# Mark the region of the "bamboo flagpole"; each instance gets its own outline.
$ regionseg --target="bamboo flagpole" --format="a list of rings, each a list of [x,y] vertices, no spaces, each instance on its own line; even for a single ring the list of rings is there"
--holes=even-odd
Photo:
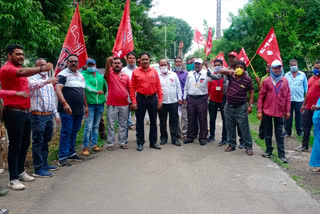
[[[255,77],[257,77],[258,76],[255,71],[251,63],[253,59],[254,59],[257,54],[256,52],[255,54],[250,61],[249,64],[250,65],[252,70],[253,70]]]

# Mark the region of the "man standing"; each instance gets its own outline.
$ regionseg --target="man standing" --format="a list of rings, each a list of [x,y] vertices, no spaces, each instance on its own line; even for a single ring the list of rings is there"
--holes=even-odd
[[[161,59],[159,62],[160,72],[159,76],[162,89],[163,97],[162,108],[158,111],[159,115],[160,123],[160,135],[161,133],[160,140],[161,140],[160,144],[162,145],[166,144],[168,139],[167,126],[167,116],[169,113],[169,125],[171,137],[172,144],[177,146],[181,146],[181,143],[177,140],[178,130],[178,103],[181,104],[182,102],[182,93],[179,79],[176,73],[168,70],[168,63],[166,59]]]
[[[105,78],[109,87],[109,91],[107,101],[107,119],[108,123],[107,144],[107,150],[115,150],[115,127],[117,120],[119,125],[118,138],[120,148],[124,149],[128,149],[128,146],[126,145],[128,136],[127,135],[129,103],[128,100],[128,96],[130,88],[130,77],[122,72],[122,64],[121,59],[117,57],[113,58],[109,57],[107,63],[109,65],[112,60],[112,68],[110,69],[106,68],[105,74]]]
[[[30,98],[13,96],[9,96],[3,99],[4,105],[3,119],[8,133],[9,142],[8,155],[8,161],[10,180],[8,186],[14,190],[21,190],[26,187],[18,180],[27,181],[33,181],[34,177],[29,176],[24,169],[25,160],[30,143],[31,125],[31,121]],[[0,70],[0,78],[2,89],[8,90],[23,91],[30,93],[27,76],[28,77],[41,72],[52,70],[53,66],[50,62],[43,66],[32,68],[22,68],[24,59],[23,46],[16,44],[8,45],[7,52],[8,61]]]
[[[320,96],[320,62],[318,59],[315,63],[314,68],[313,70],[314,74],[308,81],[308,91],[300,110],[303,114],[303,135],[302,146],[295,148],[295,150],[300,152],[304,152],[308,151],[309,147],[310,132],[313,125],[312,119],[314,111],[311,110],[312,105],[316,105],[318,100]]]
[[[227,142],[227,132],[225,124],[224,110],[225,102],[226,102],[225,95],[228,84],[227,80],[225,78],[221,78],[221,79],[208,82],[208,88],[209,102],[208,106],[210,118],[210,135],[208,139],[208,142],[214,141],[215,139],[216,119],[218,110],[220,110],[222,121],[222,138],[219,144],[217,145],[221,146],[226,144]],[[222,68],[223,62],[223,61],[219,59],[215,59],[217,60],[214,60],[214,74],[218,75],[218,71]]]
[[[236,70],[222,69],[218,72],[228,75],[229,84],[226,95],[226,99],[227,101],[224,109],[228,139],[229,146],[225,150],[225,152],[230,152],[236,150],[236,131],[237,125],[244,143],[243,144],[246,151],[247,155],[253,155],[252,146],[252,141],[248,119],[248,114],[252,113],[252,107],[254,99],[254,91],[252,82],[251,78],[247,75],[246,70],[246,64],[242,61],[238,61],[235,65]],[[247,106],[247,95],[248,91],[250,96],[249,102],[249,106]]]
[[[47,160],[48,156],[48,145],[51,140],[53,132],[53,123],[52,118],[55,117],[56,123],[58,125],[60,125],[60,117],[57,111],[56,97],[52,83],[56,83],[56,78],[49,78],[46,72],[42,72],[28,78],[30,90],[31,108],[32,114],[31,118],[32,138],[32,151],[34,170],[33,176],[38,177],[50,177],[54,174],[48,171],[53,171],[58,168],[55,166],[49,165]],[[35,67],[42,66],[47,64],[46,60],[42,58],[38,58],[35,62]]]
[[[178,128],[181,133],[181,137],[185,140],[187,136],[188,119],[187,110],[187,105],[182,103],[179,105],[181,115],[178,122]],[[182,96],[184,93],[184,89],[188,73],[187,71],[183,70],[183,61],[181,57],[176,57],[174,61],[175,63],[175,69],[174,71],[177,75],[179,79],[182,92]]]
[[[91,58],[86,61],[87,66],[87,70],[83,70],[82,74],[85,80],[86,85],[85,88],[85,92],[87,100],[89,115],[85,120],[83,144],[82,154],[86,156],[90,156],[89,147],[89,140],[91,143],[91,148],[93,152],[98,152],[103,150],[97,146],[99,124],[104,112],[104,103],[106,102],[105,95],[107,91],[107,86],[106,82],[103,77],[98,71],[96,67],[96,61]]]
[[[274,122],[275,133],[277,145],[278,155],[282,162],[287,163],[287,159],[285,157],[285,151],[283,131],[283,120],[284,114],[287,120],[290,116],[290,90],[289,86],[288,81],[283,75],[282,63],[278,60],[274,60],[271,65],[271,71],[270,69],[271,77],[266,78],[261,86],[259,94],[258,105],[258,111],[257,118],[261,121],[263,117],[263,123],[266,147],[266,152],[261,156],[265,157],[270,158],[272,154],[273,149],[272,144],[272,119]]]
[[[201,68],[203,68],[203,63],[202,59],[195,59],[194,64],[195,70],[189,73],[186,82],[184,90],[184,101],[183,99],[184,104],[187,104],[188,120],[188,125],[187,138],[184,142],[185,144],[192,143],[196,137],[197,133],[196,125],[199,120],[200,128],[199,139],[200,145],[206,145],[207,139],[208,126],[207,121],[207,97],[208,91],[207,82],[208,84],[207,72]]]
[[[85,80],[82,75],[77,69],[79,65],[79,61],[78,56],[74,54],[70,54],[67,59],[67,68],[63,70],[57,75],[58,79],[58,83],[56,86],[56,93],[59,101],[58,106],[58,111],[60,112],[61,118],[60,147],[59,145],[59,166],[69,166],[73,165],[67,160],[81,161],[84,159],[77,155],[75,148],[77,134],[80,129],[83,116],[88,117],[89,112],[85,92]]]
[[[298,70],[298,65],[297,60],[294,59],[290,60],[290,72],[285,73],[285,77],[288,81],[291,93],[291,101],[290,118],[287,120],[285,120],[285,128],[284,137],[289,136],[291,136],[292,127],[293,115],[293,110],[295,114],[295,120],[296,132],[298,136],[301,136],[303,131],[302,120],[302,116],[300,110],[304,100],[304,96],[307,92],[308,88],[308,84],[306,76],[304,73]]]
[[[146,111],[148,111],[150,119],[150,129],[149,136],[150,148],[161,149],[161,148],[157,143],[157,126],[156,122],[157,118],[157,110],[161,109],[162,105],[162,100],[163,96],[161,88],[160,80],[157,72],[154,68],[150,67],[150,55],[146,52],[142,52],[140,55],[141,62],[141,66],[135,69],[132,75],[130,91],[130,97],[132,101],[132,109],[136,111],[136,117],[137,125],[136,123],[137,137],[137,151],[142,151],[145,142],[144,137],[144,119]]]

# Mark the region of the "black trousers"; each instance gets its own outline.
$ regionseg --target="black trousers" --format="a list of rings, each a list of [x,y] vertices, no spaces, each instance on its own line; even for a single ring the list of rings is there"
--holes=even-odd
[[[160,122],[160,139],[164,141],[168,141],[167,124],[167,117],[169,113],[169,124],[171,139],[172,142],[175,142],[177,140],[178,128],[178,103],[173,103],[169,104],[163,104],[161,109],[158,111]]]
[[[4,110],[3,115],[4,122],[8,133],[9,142],[8,155],[8,164],[9,170],[10,180],[18,179],[19,175],[24,171],[24,166],[27,154],[28,149],[30,144],[31,128],[31,113],[26,113],[18,111]]]
[[[312,117],[314,112],[308,109],[305,109],[303,115],[303,135],[302,146],[307,149],[309,148],[310,133],[313,125]]]
[[[272,120],[274,121],[274,126],[276,139],[277,145],[278,156],[281,157],[285,157],[284,134],[283,136],[283,126],[284,122],[282,117],[275,117],[264,115],[263,116],[263,123],[265,139],[266,147],[266,152],[272,154],[273,149],[272,144],[272,135],[273,131]]]
[[[215,136],[216,122],[217,114],[218,110],[220,110],[222,121],[222,139],[223,141],[227,141],[227,133],[224,116],[224,108],[225,102],[220,103],[210,100],[208,106],[210,118],[210,136],[216,137]]]
[[[156,95],[151,96],[147,96],[137,93],[136,97],[137,101],[137,104],[138,108],[136,112],[136,124],[137,142],[138,146],[139,144],[143,145],[145,143],[144,134],[144,120],[146,111],[148,111],[150,119],[150,126],[149,139],[150,145],[156,144],[157,142],[157,127],[156,123],[157,117],[157,109],[158,99]]]

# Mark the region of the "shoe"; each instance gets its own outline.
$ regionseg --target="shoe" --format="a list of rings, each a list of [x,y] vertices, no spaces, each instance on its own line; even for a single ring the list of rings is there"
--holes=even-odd
[[[230,152],[235,150],[235,148],[230,146],[228,146],[225,150],[225,152]]]
[[[239,143],[241,144],[237,147],[240,149],[244,149],[245,148],[244,144]]]
[[[9,210],[7,209],[0,209],[0,214],[8,214],[9,212]]]
[[[193,143],[193,140],[188,138],[186,140],[185,139],[183,143],[186,144]]]
[[[280,160],[284,163],[288,163],[287,159],[284,157],[279,157]]]
[[[299,137],[303,135],[303,133],[297,133],[297,137],[298,135]]]
[[[263,139],[262,140],[264,139],[264,135],[260,135],[259,133],[259,137],[258,135],[259,139]]]
[[[103,149],[97,146],[98,145],[93,145],[95,146],[92,148],[92,151],[97,152],[99,152],[103,150]]]
[[[172,144],[177,146],[181,146],[181,143],[177,140],[173,142],[172,143]]]
[[[164,145],[167,144],[167,140],[162,139],[160,143],[160,145]]]
[[[10,191],[6,189],[1,189],[0,187],[0,196],[4,196],[8,194],[7,193]]]
[[[83,147],[82,154],[82,155],[87,156],[91,155],[90,154],[89,150],[86,146],[84,149]]]
[[[151,145],[150,144],[150,148],[151,148],[159,150],[162,148],[156,143]]]
[[[48,166],[44,166],[43,169],[49,171],[54,171],[58,169],[58,167],[56,166],[50,165],[46,165]]]
[[[207,144],[206,140],[200,140],[200,145],[202,146]]]
[[[208,142],[215,141],[215,137],[213,136],[209,136],[208,140],[206,141]]]
[[[8,187],[9,187],[14,190],[21,190],[25,189],[25,187],[17,178],[16,180],[12,180],[8,183]]]
[[[270,153],[266,152],[261,155],[261,156],[267,158],[269,158],[273,155]]]
[[[59,160],[58,165],[64,167],[68,167],[73,165],[66,159],[62,159],[64,160]]]
[[[283,133],[284,138],[289,137],[292,135],[290,134],[289,134],[285,132],[286,133]]]
[[[223,140],[217,144],[219,145],[217,146],[223,146],[227,144],[227,141]]]
[[[78,161],[79,162],[84,160],[84,158],[82,158],[75,154],[76,155],[74,155],[70,157],[67,158],[70,160]]]
[[[142,144],[138,144],[137,149],[135,150],[140,151],[144,150],[143,149],[143,145]]]
[[[33,176],[38,177],[46,178],[48,177],[52,177],[53,175],[52,173],[46,170],[42,169],[38,170],[33,173]]]
[[[182,137],[179,135],[177,135],[178,140],[180,138]]]
[[[21,181],[30,182],[35,180],[35,178],[29,175],[25,172],[21,173],[19,176],[19,180]]]
[[[100,139],[102,140],[106,140],[107,138],[108,137],[104,134],[100,134]]]
[[[302,146],[300,146],[294,149],[294,150],[298,152],[308,152],[308,149]]]

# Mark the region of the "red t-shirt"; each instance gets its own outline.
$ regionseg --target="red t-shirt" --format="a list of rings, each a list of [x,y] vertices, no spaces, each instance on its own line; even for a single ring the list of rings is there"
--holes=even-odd
[[[306,97],[307,95],[306,109],[311,109],[312,105],[316,105],[317,102],[320,96],[320,77],[316,75],[313,75],[308,81],[308,91]]]
[[[210,100],[218,103],[222,103],[223,101],[223,78],[219,79],[221,80],[215,80],[208,82],[208,95],[210,96]]]
[[[9,90],[20,91],[24,91],[30,94],[28,81],[27,77],[17,77],[17,71],[22,67],[20,66],[17,67],[10,62],[8,61],[0,70],[0,80],[2,89]],[[31,107],[30,102],[30,98],[25,98],[18,96],[10,96],[3,98],[4,106],[8,106],[10,107],[23,109],[27,109]]]
[[[130,84],[130,80],[129,76],[125,74],[121,71],[120,74],[114,72],[111,67],[111,71],[106,79],[108,86],[108,96],[106,104],[108,105],[119,106],[124,106],[129,105],[128,99],[129,93]]]

